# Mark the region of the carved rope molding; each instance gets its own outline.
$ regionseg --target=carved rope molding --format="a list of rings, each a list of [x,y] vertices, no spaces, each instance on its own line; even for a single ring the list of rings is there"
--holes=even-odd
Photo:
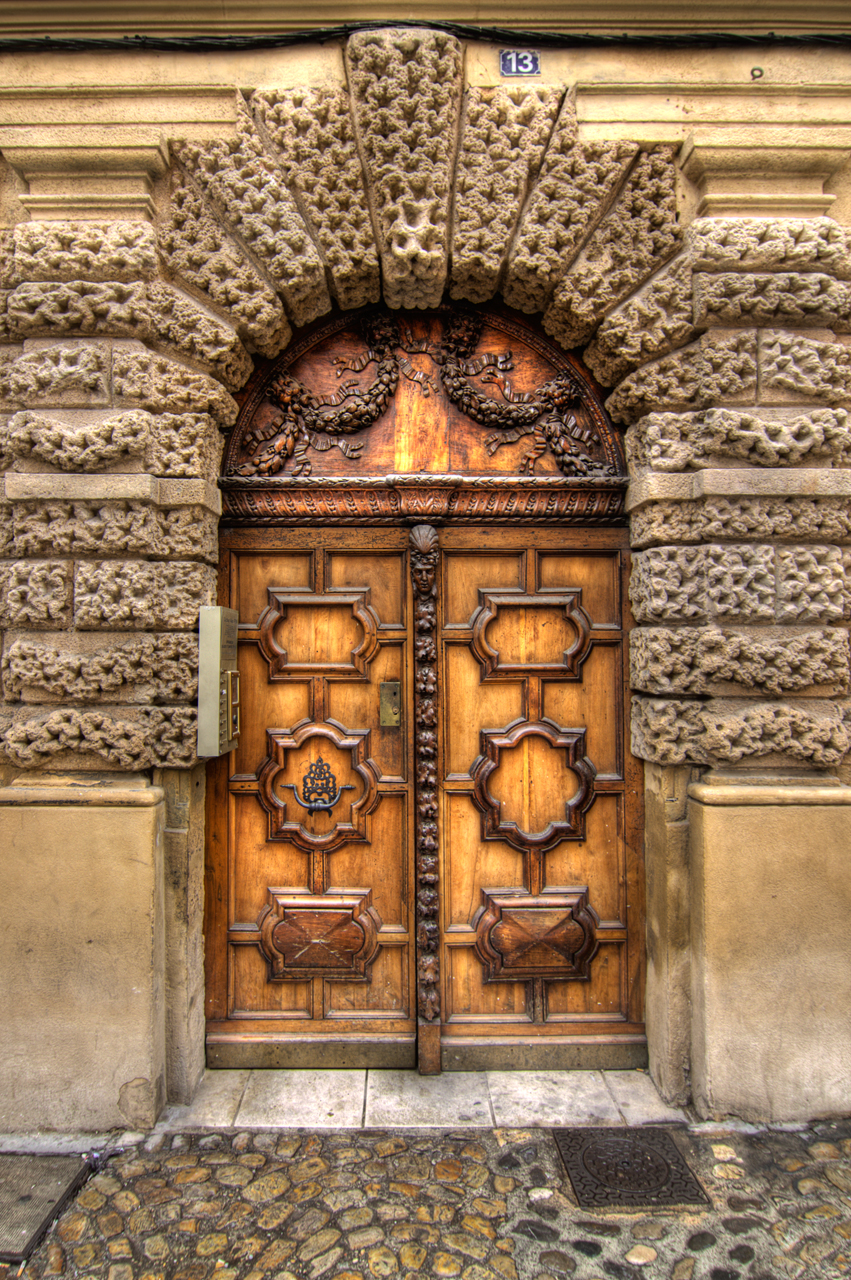
[[[360,33],[348,48],[350,92],[339,84],[255,93],[247,106],[224,89],[202,91],[188,140],[176,147],[168,210],[155,227],[146,182],[166,170],[161,120],[145,126],[148,94],[128,94],[115,107],[139,144],[134,154],[99,137],[88,152],[94,175],[139,168],[133,191],[61,192],[53,178],[25,171],[44,130],[32,92],[14,98],[35,145],[29,152],[0,131],[6,156],[27,180],[30,220],[0,232],[0,455],[8,470],[49,466],[50,495],[3,499],[0,550],[0,623],[13,637],[4,642],[3,752],[18,767],[187,767],[194,760],[190,682],[178,689],[161,644],[119,697],[99,673],[107,658],[141,635],[183,637],[191,666],[198,605],[214,600],[214,579],[170,490],[157,504],[111,479],[113,497],[86,503],[62,487],[62,476],[136,467],[171,484],[218,476],[219,429],[232,423],[250,352],[277,354],[293,329],[337,303],[344,311],[385,297],[405,307],[451,295],[478,304],[501,290],[512,306],[544,315],[547,331],[584,346],[584,361],[607,387],[610,414],[633,428],[639,449],[630,465],[679,472],[732,463],[742,470],[804,466],[814,486],[819,468],[847,467],[849,348],[824,336],[849,330],[849,232],[828,217],[752,216],[757,197],[731,217],[700,217],[683,234],[676,220],[673,153],[625,142],[622,118],[579,131],[565,87],[465,88],[452,36],[421,30]],[[848,530],[834,501],[797,495],[772,505],[740,494],[725,503],[645,507],[634,517],[645,557],[635,588],[642,654],[634,747],[646,759],[720,762],[761,756],[836,764],[848,750],[847,690]],[[293,521],[357,518],[368,507],[381,520],[479,517],[493,499],[506,517],[561,520],[567,513],[542,480],[486,494],[453,479],[426,497],[396,480],[356,493],[293,485],[287,496]],[[402,196],[423,212],[418,233],[398,249],[394,208],[380,156],[398,153]],[[721,209],[711,149],[698,132],[685,162],[710,213]],[[582,519],[618,518],[621,493],[597,494]],[[233,506],[261,519],[268,496],[233,485]],[[828,203],[810,179],[800,211],[822,212]],[[794,176],[793,153],[774,148],[775,171]],[[845,160],[835,141],[821,143],[827,169]],[[411,173],[432,174],[435,191],[413,191]],[[718,548],[692,570],[691,551]],[[433,86],[441,85],[440,107],[429,115]],[[723,625],[721,649],[706,632]],[[23,351],[31,338],[53,343]]]

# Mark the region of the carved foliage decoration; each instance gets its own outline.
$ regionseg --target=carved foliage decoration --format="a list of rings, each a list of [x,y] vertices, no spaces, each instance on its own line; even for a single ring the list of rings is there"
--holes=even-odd
[[[484,981],[523,981],[536,978],[555,979],[589,979],[590,963],[598,948],[596,929],[600,921],[588,902],[588,889],[549,889],[538,896],[486,889],[482,891],[482,904],[473,921],[476,932],[475,951],[484,966]]]
[[[439,553],[437,531],[429,525],[417,525],[410,532],[410,559],[414,601],[415,697],[414,701],[416,794],[416,859],[417,893],[416,911],[418,1012],[420,1020],[431,1023],[440,1019],[438,889],[437,717],[436,578]]]
[[[542,852],[554,847],[564,839],[585,839],[585,814],[595,800],[594,782],[597,770],[585,754],[585,729],[563,729],[547,718],[541,721],[516,721],[503,730],[483,730],[481,734],[482,753],[473,764],[471,771],[473,783],[472,799],[482,815],[481,831],[483,840],[502,840],[524,853],[532,848]],[[494,798],[489,789],[490,779],[499,767],[501,750],[515,748],[526,737],[542,737],[554,750],[565,750],[567,767],[577,776],[578,788],[565,803],[565,818],[550,821],[543,830],[530,833],[523,831],[515,822],[502,819],[500,802]]]
[[[355,890],[313,896],[305,891],[268,888],[267,901],[257,920],[260,933],[259,947],[267,962],[269,980],[293,980],[316,977],[369,981],[369,969],[379,949],[378,932],[381,927],[381,919],[372,904],[370,890]]]
[[[259,648],[269,665],[269,679],[273,681],[298,676],[329,676],[352,673],[366,674],[368,665],[379,650],[378,634],[379,618],[371,606],[369,589],[353,592],[337,592],[322,594],[295,590],[291,591],[268,588],[269,603],[259,619]],[[347,663],[290,662],[286,649],[278,643],[275,634],[278,623],[287,618],[288,608],[324,608],[329,607],[349,607],[354,617],[363,629],[363,640],[351,653],[351,661]]]
[[[496,592],[479,589],[480,604],[471,620],[473,633],[470,648],[481,666],[483,679],[491,677],[513,679],[528,674],[542,676],[579,677],[580,668],[591,650],[591,621],[581,604],[581,591],[560,591],[556,593],[540,593]],[[563,653],[562,661],[558,663],[513,663],[501,662],[499,652],[489,643],[486,633],[489,626],[497,617],[500,608],[559,608],[575,630],[575,640]]]
[[[379,770],[368,756],[370,730],[349,730],[333,720],[321,724],[305,720],[292,731],[267,729],[267,757],[258,771],[258,800],[268,815],[268,839],[272,841],[287,840],[305,852],[322,851],[329,852],[348,842],[368,842],[365,818],[377,808],[381,798],[378,790]],[[313,738],[325,739],[341,751],[350,750],[353,769],[363,781],[362,795],[350,804],[350,820],[337,822],[333,829],[323,834],[315,834],[305,829],[300,822],[288,819],[288,806],[278,793],[292,784],[282,784],[281,779],[287,768],[286,753],[299,748]]]

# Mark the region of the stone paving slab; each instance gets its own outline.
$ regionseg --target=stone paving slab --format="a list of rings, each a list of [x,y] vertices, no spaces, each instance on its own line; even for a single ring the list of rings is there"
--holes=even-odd
[[[672,1126],[669,1130],[712,1200],[710,1209],[579,1210],[549,1133],[541,1128],[431,1131],[416,1130],[258,1131],[150,1135],[114,1155],[77,1195],[30,1260],[23,1279],[160,1280],[411,1280],[441,1277],[478,1280],[831,1280],[851,1274],[851,1125],[851,1121],[787,1131],[743,1126]],[[12,1271],[0,1265],[0,1280],[11,1280]]]

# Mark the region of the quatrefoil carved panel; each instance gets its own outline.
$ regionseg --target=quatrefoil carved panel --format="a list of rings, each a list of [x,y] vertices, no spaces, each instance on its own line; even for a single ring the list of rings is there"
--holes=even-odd
[[[268,588],[268,604],[258,620],[259,647],[268,664],[270,681],[277,681],[291,677],[366,676],[368,666],[379,650],[378,634],[380,619],[370,603],[370,589],[358,591],[337,591],[325,593]],[[276,639],[276,630],[279,623],[286,619],[290,608],[312,608],[348,608],[363,630],[363,640],[351,652],[350,662],[305,662],[291,661],[287,651]]]
[[[544,851],[552,848],[565,839],[585,839],[585,814],[594,801],[596,769],[585,753],[585,729],[562,729],[554,722],[546,718],[541,721],[516,721],[503,730],[483,730],[481,734],[482,753],[470,768],[473,785],[472,798],[482,815],[482,838],[486,840],[500,840],[523,852],[532,849]],[[578,787],[574,794],[564,802],[565,818],[551,820],[543,831],[527,833],[514,822],[502,819],[500,802],[490,793],[489,781],[499,767],[501,750],[515,748],[527,737],[544,738],[554,750],[565,750],[567,767],[578,779]]]
[[[484,981],[525,981],[536,978],[553,979],[588,979],[590,963],[598,948],[596,930],[600,920],[589,904],[587,887],[546,890],[538,896],[521,893],[488,889],[482,890],[482,904],[472,922],[476,931],[475,950],[485,969]]]
[[[581,590],[544,593],[499,592],[479,589],[480,602],[470,621],[472,629],[471,650],[482,668],[482,678],[516,679],[524,675],[548,676],[579,679],[581,666],[591,651],[591,620],[581,605]],[[497,618],[500,608],[540,610],[545,609],[559,609],[575,631],[574,641],[564,650],[560,660],[553,662],[526,663],[501,661],[499,651],[490,644],[486,634],[489,626]]]
[[[257,773],[259,802],[268,815],[268,839],[272,841],[287,840],[305,852],[322,851],[329,852],[348,842],[367,842],[366,818],[377,807],[381,797],[378,791],[379,771],[369,756],[370,731],[366,729],[348,730],[334,720],[322,723],[304,720],[291,731],[274,729],[267,730],[267,756]],[[286,753],[299,747],[312,738],[326,739],[339,749],[351,751],[353,771],[363,780],[363,791],[360,797],[349,805],[350,816],[348,821],[338,821],[332,830],[320,835],[308,832],[299,821],[288,820],[287,804],[279,794],[281,777],[287,766]]]

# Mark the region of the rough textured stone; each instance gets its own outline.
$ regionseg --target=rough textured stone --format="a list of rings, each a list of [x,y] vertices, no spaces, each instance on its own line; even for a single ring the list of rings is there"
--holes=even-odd
[[[563,92],[552,87],[519,85],[511,87],[470,87],[465,94],[462,133],[454,183],[455,197],[452,248],[451,297],[479,303],[494,297],[529,183],[536,177],[561,104]]]
[[[773,621],[775,613],[776,579],[774,548],[761,546],[710,545],[698,547],[661,546],[633,556],[630,584],[630,599],[637,622],[665,622],[737,619],[743,621]]]
[[[700,327],[715,325],[761,325],[820,326],[846,329],[851,315],[851,286],[824,274],[814,273],[739,274],[728,272],[714,274],[699,272],[694,274],[694,323]]]
[[[525,312],[544,310],[558,281],[568,268],[593,224],[608,208],[638,150],[633,143],[577,143],[575,109],[572,99],[567,99],[545,154],[540,176],[531,194],[512,248],[503,292],[507,303]]]
[[[644,362],[673,350],[694,339],[691,263],[686,255],[680,255],[664,267],[632,297],[612,311],[603,321],[583,356],[586,364],[604,385],[612,386],[631,369]]]
[[[160,235],[159,244],[169,273],[179,277],[206,295],[212,303],[224,310],[242,337],[264,355],[275,356],[289,341],[291,333],[280,301],[239,247],[222,229],[199,194],[183,176],[179,169],[174,169],[171,182],[170,220]]]
[[[613,208],[593,233],[575,262],[559,283],[544,316],[544,328],[567,349],[577,346],[589,337],[603,315],[636,288],[647,276],[675,253],[681,240],[676,207],[676,172],[671,148],[662,148],[640,156]]]
[[[672,541],[695,543],[720,539],[775,539],[812,540],[820,542],[848,542],[851,537],[851,509],[847,497],[806,497],[800,496],[727,498],[714,496],[691,501],[675,502],[653,502],[631,513],[631,545],[641,547]]]
[[[362,166],[358,153],[348,92],[344,88],[320,86],[282,91],[258,91],[251,98],[252,107],[275,146],[277,159],[319,245],[331,278],[332,289],[341,307],[347,310],[379,301],[381,290],[379,265]]]
[[[233,425],[240,409],[230,395],[213,379],[193,371],[165,357],[144,349],[116,346],[113,353],[113,389],[116,399],[128,405],[137,405],[155,412],[178,414],[184,413],[209,414],[223,427]]]
[[[640,758],[666,764],[699,764],[732,763],[769,756],[778,756],[794,761],[826,766],[838,764],[851,747],[851,715],[847,705],[816,699],[808,699],[793,703],[740,703],[733,700],[718,700],[706,704],[636,697],[632,701],[632,751]]]
[[[446,283],[449,242],[448,223],[453,164],[462,89],[462,50],[457,38],[438,30],[398,28],[354,33],[345,46],[353,110],[375,213],[385,300],[391,308],[437,307]]]
[[[659,408],[696,408],[709,406],[716,400],[754,401],[756,397],[757,341],[755,331],[736,333],[712,333],[704,335],[695,343],[673,354],[642,366],[622,381],[605,403],[615,421],[630,422]]]
[[[38,561],[11,562],[0,567],[0,622],[9,627],[54,627],[63,625],[69,619],[72,594],[72,565],[66,562]]]
[[[164,414],[151,419],[146,456],[146,469],[158,476],[181,478],[197,477],[212,480],[219,475],[223,440],[212,417],[206,413]]]
[[[7,449],[14,458],[34,458],[65,471],[94,471],[125,459],[142,457],[147,447],[151,416],[143,411],[130,411],[109,416],[87,425],[70,424],[25,410],[16,414],[10,419],[3,432]]]
[[[13,524],[15,553],[21,556],[106,554],[171,555],[185,559],[200,558],[217,561],[217,522],[208,510],[193,506],[161,508],[136,500],[56,500],[52,501],[21,501],[14,504]]]
[[[775,696],[821,685],[834,686],[834,692],[848,692],[850,654],[848,633],[843,627],[794,633],[740,632],[717,628],[636,628],[630,634],[630,667],[632,688],[657,695],[706,695],[730,684]]]
[[[58,344],[19,355],[8,371],[9,395],[14,403],[36,406],[82,406],[105,405],[109,403],[109,386],[110,350],[107,343]]]
[[[89,711],[67,709],[16,717],[2,735],[2,752],[12,762],[23,767],[38,767],[60,753],[94,755],[123,770],[137,770],[152,767],[187,767],[196,761],[196,711],[189,707],[142,708],[131,713],[129,707],[116,715],[105,710]]]
[[[822,271],[841,279],[851,279],[851,237],[848,230],[831,218],[768,218],[762,219],[720,217],[696,219],[687,229],[686,240],[696,270],[707,271],[789,271]]]
[[[69,651],[67,647],[18,638],[9,643],[3,655],[3,683],[6,700],[41,700],[52,699],[76,701],[115,699],[146,702],[194,702],[197,695],[197,640],[194,634],[184,635],[141,635],[122,644],[102,646],[90,651]]]
[[[760,399],[799,399],[816,400],[829,404],[841,404],[848,399],[849,382],[851,378],[851,348],[839,343],[824,342],[797,334],[780,331],[765,331],[760,334],[759,355]]]
[[[156,276],[158,268],[155,231],[150,223],[139,221],[91,222],[85,221],[49,222],[32,221],[19,223],[13,230],[13,256],[9,284],[31,281],[138,281]]]
[[[245,381],[251,369],[251,361],[232,329],[165,284],[76,281],[61,283],[36,282],[19,285],[9,296],[7,303],[10,328],[19,338],[48,337],[70,334],[131,337],[172,346],[182,354],[213,369],[228,386],[237,387]]]
[[[10,380],[13,363],[22,353],[22,348],[18,346],[0,346],[0,408],[13,408],[13,401]]]
[[[262,142],[243,102],[238,105],[236,138],[201,146],[188,142],[176,143],[173,148],[181,165],[189,172],[220,215],[262,267],[282,297],[287,312],[294,325],[303,325],[330,310],[330,302],[322,262],[305,224],[285,184],[283,172]]]
[[[851,582],[845,570],[843,553],[839,548],[830,546],[777,548],[777,618],[779,622],[794,623],[818,619],[836,621],[848,616],[851,599]]]
[[[77,628],[87,630],[134,629],[190,630],[197,626],[199,607],[215,603],[215,571],[201,563],[171,562],[165,563],[130,561],[92,561],[76,565],[74,589],[74,623]]]
[[[803,462],[830,458],[839,466],[851,465],[851,426],[845,409],[816,409],[807,413],[768,419],[756,411],[710,409],[692,414],[657,413],[648,415],[628,430],[626,439],[628,458],[634,466],[667,472],[679,472],[703,467],[712,461],[726,466],[731,459],[762,467],[798,466]]]

